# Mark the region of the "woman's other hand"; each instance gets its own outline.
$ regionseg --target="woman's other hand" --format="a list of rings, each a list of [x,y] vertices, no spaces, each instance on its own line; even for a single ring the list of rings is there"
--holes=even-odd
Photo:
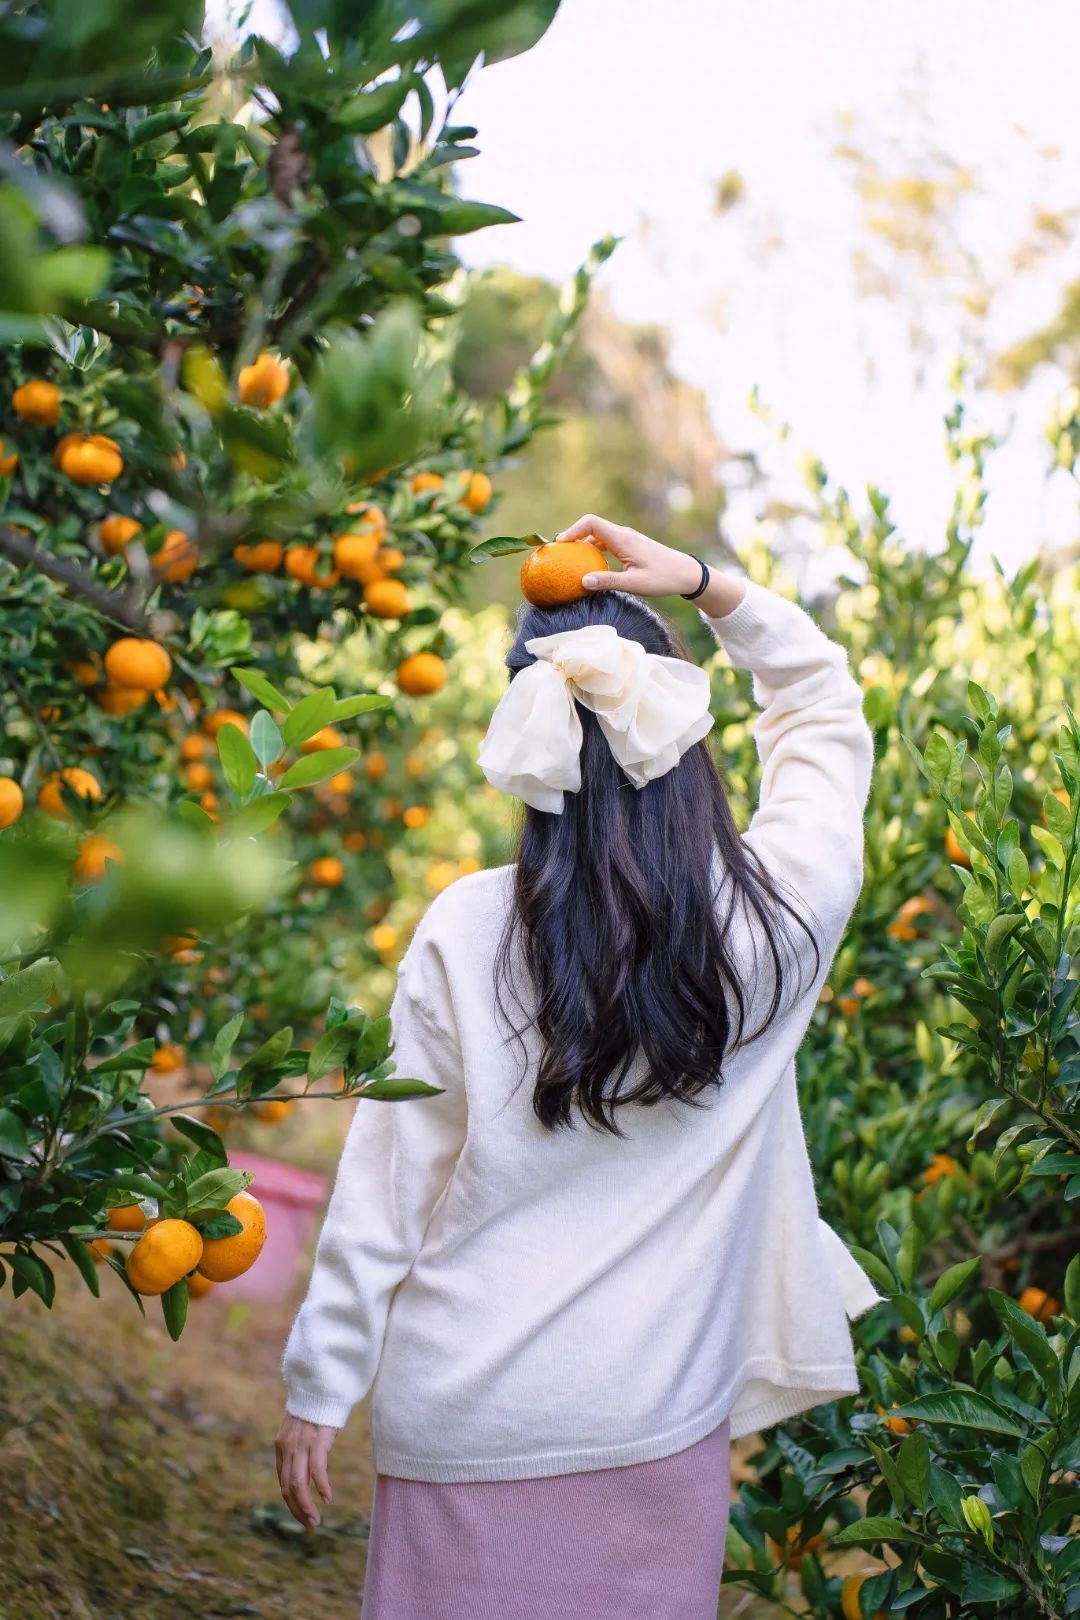
[[[327,1469],[329,1453],[339,1431],[335,1428],[302,1420],[289,1414],[284,1419],[275,1440],[276,1466],[282,1497],[295,1519],[307,1528],[319,1526],[321,1516],[312,1494],[312,1482],[327,1505],[333,1500]]]
[[[595,590],[614,589],[645,597],[681,594],[693,591],[701,581],[700,565],[685,553],[661,543],[631,528],[618,525],[593,514],[586,514],[555,537],[556,542],[591,540],[598,546],[614,555],[622,565],[621,569],[586,575],[583,582],[586,588]]]

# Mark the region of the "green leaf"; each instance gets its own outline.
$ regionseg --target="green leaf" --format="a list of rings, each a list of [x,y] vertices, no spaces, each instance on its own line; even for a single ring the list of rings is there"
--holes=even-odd
[[[372,1082],[355,1092],[355,1096],[377,1100],[396,1101],[412,1098],[440,1094],[445,1090],[415,1079],[395,1077]]]
[[[1025,1449],[1020,1458],[1019,1467],[1024,1484],[1037,1507],[1041,1501],[1043,1483],[1047,1470],[1047,1453],[1038,1443],[1034,1443]]]
[[[178,1340],[183,1331],[187,1316],[189,1297],[187,1278],[180,1279],[161,1295],[163,1314],[167,1330],[171,1339]]]
[[[832,1538],[830,1546],[839,1546],[888,1544],[897,1542],[924,1545],[929,1538],[900,1520],[882,1516],[875,1516],[847,1525]]]
[[[499,536],[491,538],[471,548],[468,554],[469,562],[478,563],[490,558],[531,550],[539,545],[549,543],[541,536],[534,533],[519,537],[511,536]]]
[[[204,1121],[192,1116],[178,1113],[169,1116],[172,1125],[179,1133],[194,1143],[203,1153],[208,1154],[217,1165],[227,1165],[228,1157],[224,1144],[216,1131]]]
[[[390,1050],[392,1034],[391,1021],[387,1014],[368,1021],[358,1042],[352,1058],[354,1072],[361,1073],[369,1071],[384,1059]]]
[[[211,1071],[216,1081],[220,1080],[228,1067],[232,1048],[243,1026],[245,1015],[242,1011],[232,1017],[218,1032],[213,1043],[210,1060]]]
[[[56,988],[60,975],[60,965],[54,958],[42,957],[21,971],[0,982],[0,1019],[17,1017],[32,1008],[44,1004],[47,996]]]
[[[360,714],[376,711],[388,707],[393,700],[389,695],[375,694],[363,694],[351,698],[339,699],[329,717],[332,723],[348,719]]]
[[[224,1209],[199,1222],[198,1229],[204,1240],[214,1240],[237,1235],[243,1231],[243,1223],[232,1213]]]
[[[259,763],[265,768],[278,758],[283,749],[283,740],[281,732],[265,709],[259,709],[251,722],[250,741]]]
[[[948,1392],[921,1396],[892,1410],[889,1415],[927,1422],[985,1431],[1020,1438],[1026,1438],[1026,1430],[1013,1415],[989,1399],[973,1391],[957,1389]]]
[[[181,800],[177,805],[177,813],[180,818],[208,836],[216,835],[216,825],[213,819],[201,805],[192,800]]]
[[[310,1053],[307,1068],[308,1079],[313,1081],[345,1062],[355,1037],[355,1030],[347,1024],[342,1023],[328,1030],[317,1040]]]
[[[989,1289],[986,1296],[1014,1342],[1032,1364],[1044,1387],[1052,1397],[1060,1396],[1062,1385],[1062,1371],[1057,1356],[1050,1344],[1044,1327],[1006,1295],[995,1289]]]
[[[1075,1488],[1063,1490],[1057,1495],[1050,1498],[1039,1517],[1036,1534],[1041,1537],[1062,1521],[1069,1520],[1080,1514],[1080,1491]]]
[[[2,1258],[6,1261],[22,1284],[20,1292],[28,1288],[40,1297],[45,1305],[51,1309],[55,1296],[55,1279],[49,1265],[38,1256],[25,1251],[16,1249],[4,1252]]]
[[[283,728],[283,735],[286,745],[295,746],[313,736],[328,724],[336,704],[336,695],[332,687],[323,687],[311,693],[297,703],[289,715]]]
[[[63,1234],[59,1240],[72,1260],[89,1290],[96,1297],[100,1297],[100,1281],[97,1263],[87,1241],[70,1234]]]
[[[321,750],[305,756],[293,764],[280,780],[279,791],[285,791],[313,785],[328,778],[354,764],[361,756],[360,750],[354,747],[342,747],[326,750]]]
[[[239,797],[244,798],[252,791],[258,771],[258,762],[255,752],[247,738],[233,722],[227,722],[218,729],[216,741],[223,771],[230,786]]]
[[[471,233],[490,226],[522,222],[520,217],[499,206],[475,201],[461,200],[450,203],[439,210],[437,233],[458,236]]]
[[[291,705],[281,692],[258,670],[233,667],[228,671],[266,708],[273,712],[288,713]]]
[[[355,135],[371,134],[392,122],[399,112],[407,96],[414,87],[415,81],[411,73],[377,86],[348,100],[332,115],[333,123]]]
[[[852,1243],[849,1250],[878,1286],[890,1296],[896,1292],[897,1285],[896,1280],[887,1266],[876,1254]]]
[[[96,1077],[104,1074],[128,1072],[142,1072],[148,1067],[156,1049],[156,1041],[149,1037],[136,1042],[119,1052],[91,1066],[91,1072]]]
[[[237,808],[225,824],[225,831],[231,836],[240,837],[256,836],[266,830],[277,821],[290,802],[290,794],[277,790],[260,796]]]
[[[192,1220],[202,1211],[222,1211],[230,1200],[246,1187],[253,1177],[251,1172],[222,1166],[197,1177],[186,1189],[187,1219]]]
[[[286,1026],[267,1039],[243,1064],[237,1076],[237,1089],[242,1092],[255,1076],[278,1065],[292,1047],[293,1031],[291,1027]]]
[[[1080,1252],[1069,1261],[1064,1278],[1064,1299],[1065,1311],[1072,1321],[1080,1323]]]
[[[970,1259],[951,1266],[939,1277],[934,1285],[929,1298],[928,1309],[931,1316],[948,1304],[961,1293],[969,1281],[978,1271],[981,1265],[981,1256],[975,1256]]]
[[[896,1455],[895,1462],[898,1475],[906,1491],[917,1508],[925,1511],[929,1498],[930,1470],[930,1448],[926,1436],[917,1429],[905,1437]]]
[[[22,1118],[11,1110],[6,1108],[0,1108],[0,1157],[5,1156],[15,1158],[21,1158],[29,1152],[30,1142],[26,1125]]]

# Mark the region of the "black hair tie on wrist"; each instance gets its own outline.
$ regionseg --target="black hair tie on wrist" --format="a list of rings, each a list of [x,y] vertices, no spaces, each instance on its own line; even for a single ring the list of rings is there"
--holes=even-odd
[[[695,554],[688,554],[701,565],[702,573],[701,582],[693,592],[680,594],[684,600],[694,600],[703,593],[709,584],[710,572],[706,563]]]

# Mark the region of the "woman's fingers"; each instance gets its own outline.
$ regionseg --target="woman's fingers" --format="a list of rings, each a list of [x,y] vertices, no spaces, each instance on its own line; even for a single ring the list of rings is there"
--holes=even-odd
[[[593,514],[586,514],[555,537],[557,541],[576,541],[591,537],[602,546],[620,555],[618,547],[621,527]]]
[[[301,1523],[313,1528],[319,1525],[320,1515],[310,1489],[311,1462],[310,1455],[306,1447],[298,1446],[287,1453],[285,1461],[282,1495],[294,1517]]]

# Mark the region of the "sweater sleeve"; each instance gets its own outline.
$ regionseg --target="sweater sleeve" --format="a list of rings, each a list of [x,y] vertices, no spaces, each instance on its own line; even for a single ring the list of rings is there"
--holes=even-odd
[[[452,1174],[466,1136],[466,1102],[461,1057],[448,982],[438,948],[425,934],[423,920],[400,963],[390,1014],[396,1077],[418,1079],[443,1088],[441,1094],[397,1101],[359,1100],[355,1106],[318,1241],[307,1293],[290,1329],[282,1360],[287,1413],[316,1423],[343,1428],[353,1407],[368,1394],[377,1370],[392,1296],[417,1256],[431,1215]]]
[[[732,612],[715,618],[700,614],[719,640],[735,668],[752,672],[754,700],[761,709],[753,728],[761,769],[759,802],[743,838],[768,869],[791,885],[810,907],[825,933],[829,957],[833,954],[860,893],[864,872],[864,818],[873,768],[873,733],[863,713],[863,693],[849,670],[846,649],[829,638],[802,606],[747,578],[745,595]]]

